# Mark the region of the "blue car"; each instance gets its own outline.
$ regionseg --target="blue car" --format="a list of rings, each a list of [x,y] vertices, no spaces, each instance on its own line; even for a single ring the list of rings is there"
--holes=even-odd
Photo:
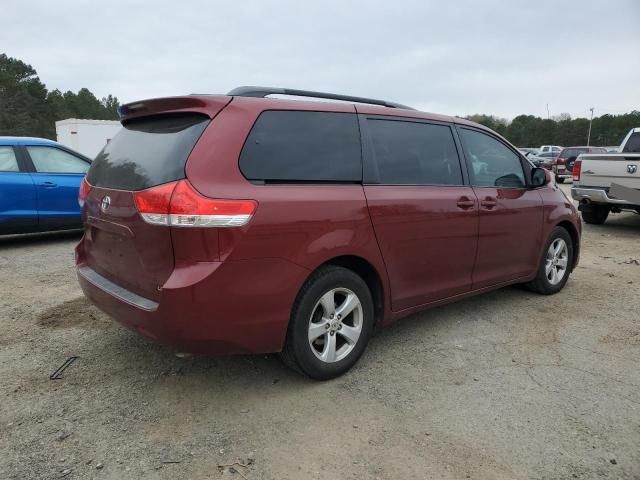
[[[89,167],[91,160],[51,140],[25,137],[0,137],[0,234],[24,233],[78,228],[82,226],[78,201],[78,194],[80,183]]]

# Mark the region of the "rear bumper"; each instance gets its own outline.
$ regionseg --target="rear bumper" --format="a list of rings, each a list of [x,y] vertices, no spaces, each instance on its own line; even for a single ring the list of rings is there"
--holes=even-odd
[[[143,297],[121,287],[114,282],[98,274],[82,261],[80,254],[77,266],[78,281],[85,295],[91,302],[123,326],[157,342],[177,348],[181,351],[202,354],[264,353],[280,351],[284,342],[292,305],[299,288],[310,272],[283,259],[263,259],[200,263],[176,268],[163,287],[158,302]]]
[[[632,204],[628,201],[609,197],[607,190],[596,188],[586,188],[573,186],[571,189],[571,194],[573,199],[579,201],[587,200],[594,203],[603,204],[630,205]]]
[[[132,306],[142,310],[152,312],[157,310],[159,304],[156,302],[129,291],[111,281],[85,265],[77,267],[77,275],[85,281],[116,298]]]

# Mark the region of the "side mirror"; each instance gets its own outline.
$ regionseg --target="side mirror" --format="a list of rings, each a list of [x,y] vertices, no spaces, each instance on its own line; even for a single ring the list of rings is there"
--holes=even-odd
[[[544,186],[548,184],[551,180],[551,176],[549,172],[542,168],[536,167],[531,170],[531,185],[535,188]]]

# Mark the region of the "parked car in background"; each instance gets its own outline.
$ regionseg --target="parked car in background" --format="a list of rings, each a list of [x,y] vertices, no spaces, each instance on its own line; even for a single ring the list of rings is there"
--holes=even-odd
[[[101,309],[131,330],[184,351],[218,354],[280,352],[285,363],[316,379],[330,379],[350,369],[362,354],[375,325],[384,325],[417,311],[518,282],[543,295],[561,291],[578,260],[581,226],[575,207],[553,183],[549,172],[531,166],[507,140],[483,126],[460,118],[425,113],[385,101],[279,88],[241,87],[225,95],[202,95],[146,100],[121,107],[123,128],[94,160],[81,189],[85,234],[75,250],[78,278],[85,295]],[[261,97],[276,94],[358,102],[296,101]]]
[[[519,152],[536,167],[540,167],[541,165],[541,161],[535,154],[532,150],[535,150],[533,149],[518,148]]]
[[[563,149],[558,155],[553,164],[553,172],[558,183],[563,183],[568,178],[572,178],[572,171],[574,163],[579,155],[585,153],[607,153],[606,148],[602,147],[578,146],[573,147],[568,147]]]
[[[538,153],[554,152],[558,153],[562,150],[563,146],[547,145],[543,145],[538,149]]]
[[[532,154],[536,155],[538,153],[538,149],[537,148],[525,147],[518,147],[518,150],[526,156],[528,154]]]
[[[640,128],[633,128],[627,135],[619,148],[619,153],[592,153],[579,155],[573,167],[573,185],[571,191],[572,197],[579,202],[579,209],[585,222],[592,224],[601,224],[605,222],[611,212],[616,213],[626,210],[640,213]]]
[[[79,185],[90,165],[89,159],[53,141],[39,138],[17,137],[0,137],[0,234],[9,234],[81,228],[82,224],[78,202]]]
[[[549,152],[540,153],[534,157],[533,157],[532,161],[535,160],[534,164],[539,167],[545,168],[547,170],[552,170],[553,161],[554,161],[558,154],[557,152],[553,151],[547,151]]]

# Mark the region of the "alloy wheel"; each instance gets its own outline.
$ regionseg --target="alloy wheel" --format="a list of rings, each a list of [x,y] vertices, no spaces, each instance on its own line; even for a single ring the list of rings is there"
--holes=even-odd
[[[561,238],[556,238],[549,247],[546,258],[545,267],[545,271],[547,279],[551,285],[555,285],[559,284],[567,273],[569,252],[566,242]]]
[[[308,330],[308,340],[312,351],[317,358],[326,363],[338,362],[348,356],[355,347],[361,334],[363,326],[363,308],[360,300],[354,292],[345,288],[335,288],[325,293],[316,304],[310,316]]]

